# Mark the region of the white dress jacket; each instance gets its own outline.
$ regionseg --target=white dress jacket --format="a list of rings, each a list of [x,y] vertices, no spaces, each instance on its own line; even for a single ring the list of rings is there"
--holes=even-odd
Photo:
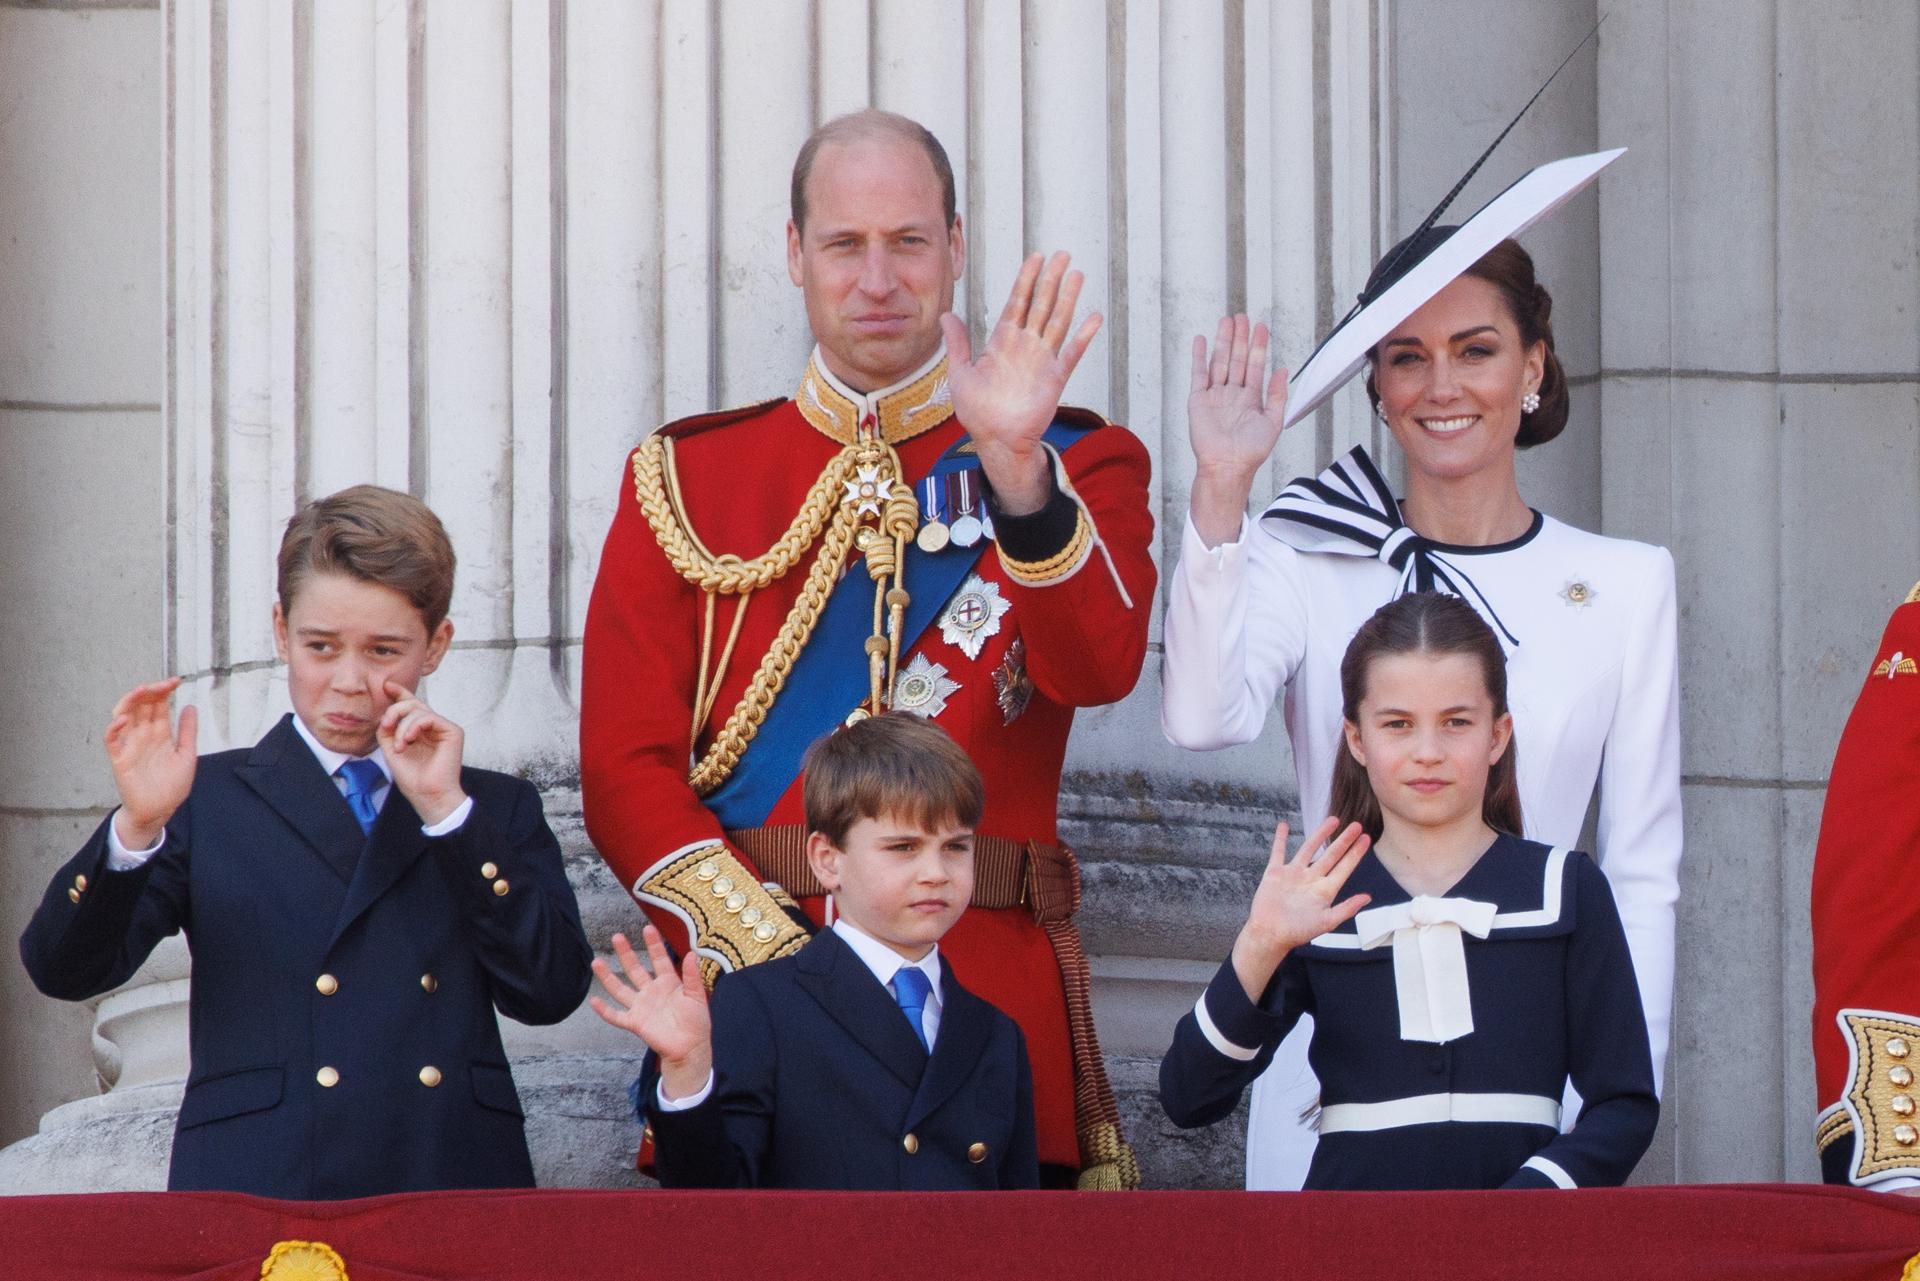
[[[1669,1039],[1678,871],[1682,846],[1675,585],[1672,557],[1663,547],[1588,533],[1538,513],[1526,535],[1484,548],[1429,544],[1478,591],[1517,643],[1509,652],[1509,691],[1526,837],[1549,845],[1576,846],[1597,785],[1599,802],[1595,856],[1616,898],[1642,996],[1657,1084]],[[1162,720],[1169,740],[1192,750],[1212,750],[1254,741],[1281,693],[1307,831],[1325,819],[1334,754],[1343,740],[1339,664],[1357,627],[1395,595],[1402,575],[1377,557],[1300,551],[1282,540],[1283,524],[1270,515],[1242,528],[1238,540],[1209,550],[1188,519],[1179,565],[1171,578],[1164,640]],[[1298,1030],[1254,1089],[1248,1148],[1249,1187],[1299,1187],[1313,1138],[1298,1122],[1319,1088],[1305,1062],[1305,1036]]]

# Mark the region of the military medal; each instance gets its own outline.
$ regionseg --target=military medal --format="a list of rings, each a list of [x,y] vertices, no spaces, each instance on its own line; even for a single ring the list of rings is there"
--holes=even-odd
[[[891,482],[881,474],[881,468],[877,465],[862,465],[857,468],[855,478],[845,482],[845,493],[841,502],[855,511],[856,515],[880,515],[881,506],[891,497]]]
[[[1011,602],[1001,595],[997,584],[985,581],[977,573],[969,576],[949,602],[939,621],[943,639],[961,649],[969,659],[977,659],[987,639],[1000,631],[1000,620],[1012,607]]]
[[[1012,642],[1002,661],[993,674],[997,701],[1003,716],[1003,724],[1009,726],[1022,715],[1028,706],[1034,691],[1033,683],[1025,667],[1023,639],[1016,637]]]
[[[943,520],[946,510],[944,499],[944,479],[940,477],[929,477],[920,484],[921,505],[926,519],[916,537],[916,543],[922,552],[934,554],[945,549],[951,540],[950,528]]]
[[[899,672],[895,683],[892,704],[893,709],[929,719],[938,716],[946,709],[947,699],[961,688],[959,683],[949,678],[943,665],[933,663],[923,654],[916,653],[905,669]]]
[[[1599,593],[1584,579],[1569,579],[1557,594],[1568,606],[1576,610],[1585,610]]]
[[[954,509],[957,514],[950,531],[953,543],[964,548],[970,548],[980,543],[984,530],[979,516],[980,500],[976,473],[971,470],[963,470],[949,474]]]

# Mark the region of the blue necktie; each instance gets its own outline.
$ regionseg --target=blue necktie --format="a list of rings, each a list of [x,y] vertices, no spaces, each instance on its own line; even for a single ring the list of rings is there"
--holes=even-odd
[[[374,799],[375,793],[386,780],[379,766],[369,758],[347,760],[336,773],[346,782],[344,795],[364,834],[370,834],[378,814]]]
[[[923,971],[911,965],[899,967],[893,979],[892,986],[894,996],[920,1043],[930,1053],[930,1045],[923,1024],[924,1009],[931,992],[931,983]]]

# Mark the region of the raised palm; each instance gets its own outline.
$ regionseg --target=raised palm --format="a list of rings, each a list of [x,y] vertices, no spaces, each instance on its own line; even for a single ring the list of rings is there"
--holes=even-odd
[[[1282,822],[1277,828],[1268,865],[1255,892],[1246,928],[1265,947],[1284,953],[1340,926],[1365,907],[1371,898],[1361,893],[1336,902],[1339,892],[1371,842],[1356,823],[1335,835],[1340,821],[1328,817],[1290,859],[1287,853],[1288,826]]]
[[[197,712],[191,706],[182,710],[176,737],[171,715],[171,696],[181,682],[181,677],[136,686],[115,704],[104,740],[127,825],[122,832],[123,841],[135,836],[153,837],[188,797],[196,770]]]
[[[677,972],[658,931],[649,924],[643,932],[651,973],[644,969],[626,937],[618,932],[612,937],[613,950],[625,977],[614,974],[605,961],[597,958],[592,963],[593,972],[610,1000],[590,997],[591,1008],[606,1022],[635,1034],[667,1063],[679,1063],[705,1051],[712,1037],[707,995],[695,955],[690,951]]]
[[[1188,411],[1190,439],[1199,472],[1250,478],[1270,455],[1282,431],[1286,399],[1287,371],[1277,369],[1269,380],[1265,375],[1270,336],[1266,324],[1249,326],[1248,316],[1242,314],[1221,319],[1210,352],[1205,338],[1195,337]]]
[[[1023,456],[1037,449],[1043,432],[1052,424],[1065,386],[1103,321],[1099,313],[1090,314],[1068,337],[1084,280],[1081,272],[1068,270],[1069,255],[1061,251],[1043,264],[1041,254],[1030,255],[1024,262],[1004,308],[984,348],[975,357],[964,322],[949,312],[941,321],[948,352],[948,376],[954,411],[967,429],[984,461],[995,449]]]

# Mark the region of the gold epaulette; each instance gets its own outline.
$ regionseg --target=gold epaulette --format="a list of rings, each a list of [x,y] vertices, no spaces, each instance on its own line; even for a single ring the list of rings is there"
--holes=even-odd
[[[767,888],[723,845],[715,842],[663,860],[643,875],[633,891],[638,898],[662,906],[687,923],[694,950],[698,953],[703,977],[710,988],[721,974],[797,952],[811,936],[788,911],[798,907],[784,891]]]
[[[1893,1173],[1920,1174],[1920,1103],[1915,1102],[1915,1065],[1920,1062],[1920,1019],[1875,1010],[1844,1009],[1836,1017],[1849,1049],[1849,1087],[1842,1106],[1855,1134],[1854,1158],[1848,1172],[1851,1183],[1868,1184]]]

